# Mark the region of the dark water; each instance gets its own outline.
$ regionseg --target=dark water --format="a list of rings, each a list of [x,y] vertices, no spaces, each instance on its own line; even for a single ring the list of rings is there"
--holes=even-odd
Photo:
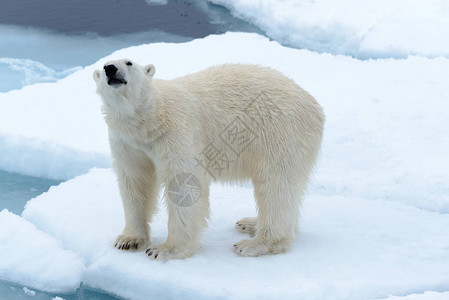
[[[228,31],[249,31],[260,32],[257,28],[239,19],[234,18],[225,8],[199,0],[182,1],[171,0],[165,5],[149,5],[143,0],[1,0],[0,24],[28,26],[49,29],[66,34],[82,34],[88,32],[92,32],[102,36],[109,36],[130,33],[143,32],[153,30],[158,30],[177,35],[194,38],[204,37],[213,33],[222,33]]]
[[[76,67],[89,65],[117,50],[131,46],[157,42],[185,42],[212,34],[219,34],[229,31],[261,32],[258,28],[242,20],[233,17],[226,8],[208,3],[204,0],[195,0],[185,1],[169,0],[166,5],[149,5],[143,0],[1,0],[0,15],[0,92],[7,92],[14,89],[19,89],[25,85],[41,82],[53,82],[68,75]]]

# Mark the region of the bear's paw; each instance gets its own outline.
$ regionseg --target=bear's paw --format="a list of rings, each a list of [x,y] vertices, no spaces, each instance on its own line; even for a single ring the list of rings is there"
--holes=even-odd
[[[148,240],[140,237],[136,237],[124,235],[119,235],[121,236],[118,236],[115,244],[114,247],[120,250],[131,251],[139,251],[148,246]]]
[[[254,237],[256,230],[256,222],[257,218],[253,217],[247,217],[249,218],[244,218],[240,220],[236,223],[236,230],[243,233],[247,233],[252,237]]]
[[[182,250],[170,245],[166,242],[149,248],[145,251],[146,255],[152,259],[158,260],[181,259],[188,257],[193,255],[193,251],[186,250]]]
[[[233,245],[233,251],[237,254],[243,256],[258,256],[263,255],[284,253],[289,247],[289,243],[282,241],[278,242],[260,241],[254,238],[250,240],[243,240]]]

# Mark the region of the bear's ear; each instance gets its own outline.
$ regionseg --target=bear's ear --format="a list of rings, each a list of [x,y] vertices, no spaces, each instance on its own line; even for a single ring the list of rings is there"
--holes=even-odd
[[[151,64],[147,65],[146,65],[144,69],[145,69],[145,74],[151,77],[155,74],[155,66]]]
[[[101,74],[100,75],[100,70],[95,70],[93,74],[93,77],[95,81],[99,81],[97,80],[99,79]]]

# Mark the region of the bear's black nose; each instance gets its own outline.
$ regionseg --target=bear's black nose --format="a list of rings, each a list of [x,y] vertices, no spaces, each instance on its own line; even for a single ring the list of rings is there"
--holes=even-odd
[[[108,65],[104,67],[105,71],[106,74],[108,78],[114,77],[117,72],[117,68],[114,65],[110,64],[112,65]]]

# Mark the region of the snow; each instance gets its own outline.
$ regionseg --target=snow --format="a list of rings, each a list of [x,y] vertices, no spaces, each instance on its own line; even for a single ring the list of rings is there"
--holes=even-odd
[[[0,254],[0,279],[22,284],[34,288],[51,292],[58,291],[74,290],[79,287],[80,281],[85,268],[84,260],[74,252],[64,249],[60,241],[37,229],[35,225],[18,216],[11,213],[6,210],[0,211]],[[23,288],[26,294],[33,293],[30,290]]]
[[[116,187],[114,173],[109,169],[93,169],[89,173],[66,182],[29,202],[23,214],[24,218],[37,226],[41,230],[61,241],[65,248],[82,256],[89,263],[83,278],[84,284],[92,288],[103,290],[125,298],[140,299],[182,296],[186,298],[217,297],[255,299],[262,297],[271,298],[281,294],[288,299],[300,298],[353,299],[382,298],[392,294],[403,294],[449,286],[447,250],[449,246],[449,232],[440,229],[449,227],[449,216],[416,208],[412,206],[380,199],[374,200],[352,197],[309,195],[302,208],[301,232],[291,251],[284,255],[250,258],[237,257],[232,251],[232,244],[247,237],[233,229],[235,221],[243,217],[255,215],[252,188],[212,186],[211,193],[212,219],[208,230],[203,236],[203,249],[193,258],[163,262],[151,261],[142,253],[125,253],[112,248],[115,236],[121,231],[124,221],[119,194]],[[166,236],[167,214],[161,209],[152,224],[152,243],[161,243]]]
[[[31,176],[48,178],[60,180],[66,180],[87,172],[93,166],[101,166],[105,167],[110,166],[110,154],[103,151],[99,153],[79,150],[66,146],[60,144],[56,141],[52,142],[48,140],[44,140],[45,134],[43,132],[44,138],[25,138],[19,135],[0,134],[0,169],[11,172],[17,172]]]
[[[258,26],[270,37],[284,44],[313,51],[352,55],[359,58],[399,57],[406,57],[411,54],[431,57],[442,56],[449,57],[449,3],[444,0],[433,0],[429,1],[413,0],[387,1],[389,0],[371,1],[343,0],[336,1],[328,0],[299,0],[293,1],[271,0],[209,0],[210,2],[227,7],[234,15]]]
[[[44,64],[28,59],[6,58],[0,58],[0,65],[3,64],[9,67],[12,71],[19,72],[23,72],[25,77],[22,81],[22,85],[27,85],[32,84],[36,82],[51,82],[64,77],[82,68],[79,67],[75,67],[67,69],[61,71],[57,71],[44,65]]]
[[[389,300],[444,300],[449,299],[449,292],[443,292],[441,293],[437,292],[433,292],[427,291],[427,292],[420,294],[413,294],[405,296],[392,296],[385,299]]]
[[[36,293],[34,293],[36,292],[28,289],[29,288],[23,287],[23,290],[26,295],[31,296],[35,296]]]
[[[363,61],[348,57],[288,48],[257,34],[228,33],[181,44],[158,43],[122,49],[55,83],[34,84],[17,91],[0,94],[0,169],[69,180],[28,202],[21,218],[3,210],[0,216],[0,252],[9,254],[0,258],[0,274],[8,274],[7,280],[21,283],[30,288],[47,291],[69,292],[81,284],[126,298],[138,299],[180,297],[193,299],[215,297],[235,299],[275,298],[298,299],[374,299],[415,294],[424,296],[428,290],[440,294],[449,290],[449,182],[447,149],[449,144],[449,92],[449,60],[443,57],[431,58],[412,56],[402,60],[384,59]],[[122,229],[124,217],[114,175],[111,169],[106,127],[100,113],[100,99],[95,93],[92,72],[108,60],[127,57],[142,64],[153,63],[156,67],[156,77],[167,79],[194,72],[213,65],[230,62],[261,64],[275,68],[292,78],[317,98],[324,108],[327,118],[322,154],[302,210],[301,231],[291,251],[283,255],[254,258],[241,258],[232,254],[232,244],[247,237],[233,229],[236,220],[255,215],[252,187],[213,185],[211,191],[212,221],[202,240],[203,248],[193,258],[163,262],[151,261],[142,253],[125,253],[114,249],[111,244]],[[152,224],[152,243],[157,244],[165,240],[167,217],[162,207]],[[21,269],[25,261],[30,268],[34,265],[54,263],[58,255],[65,257],[62,265],[46,278],[40,269]],[[59,278],[71,267],[70,280]],[[48,243],[51,250],[34,246]]]

